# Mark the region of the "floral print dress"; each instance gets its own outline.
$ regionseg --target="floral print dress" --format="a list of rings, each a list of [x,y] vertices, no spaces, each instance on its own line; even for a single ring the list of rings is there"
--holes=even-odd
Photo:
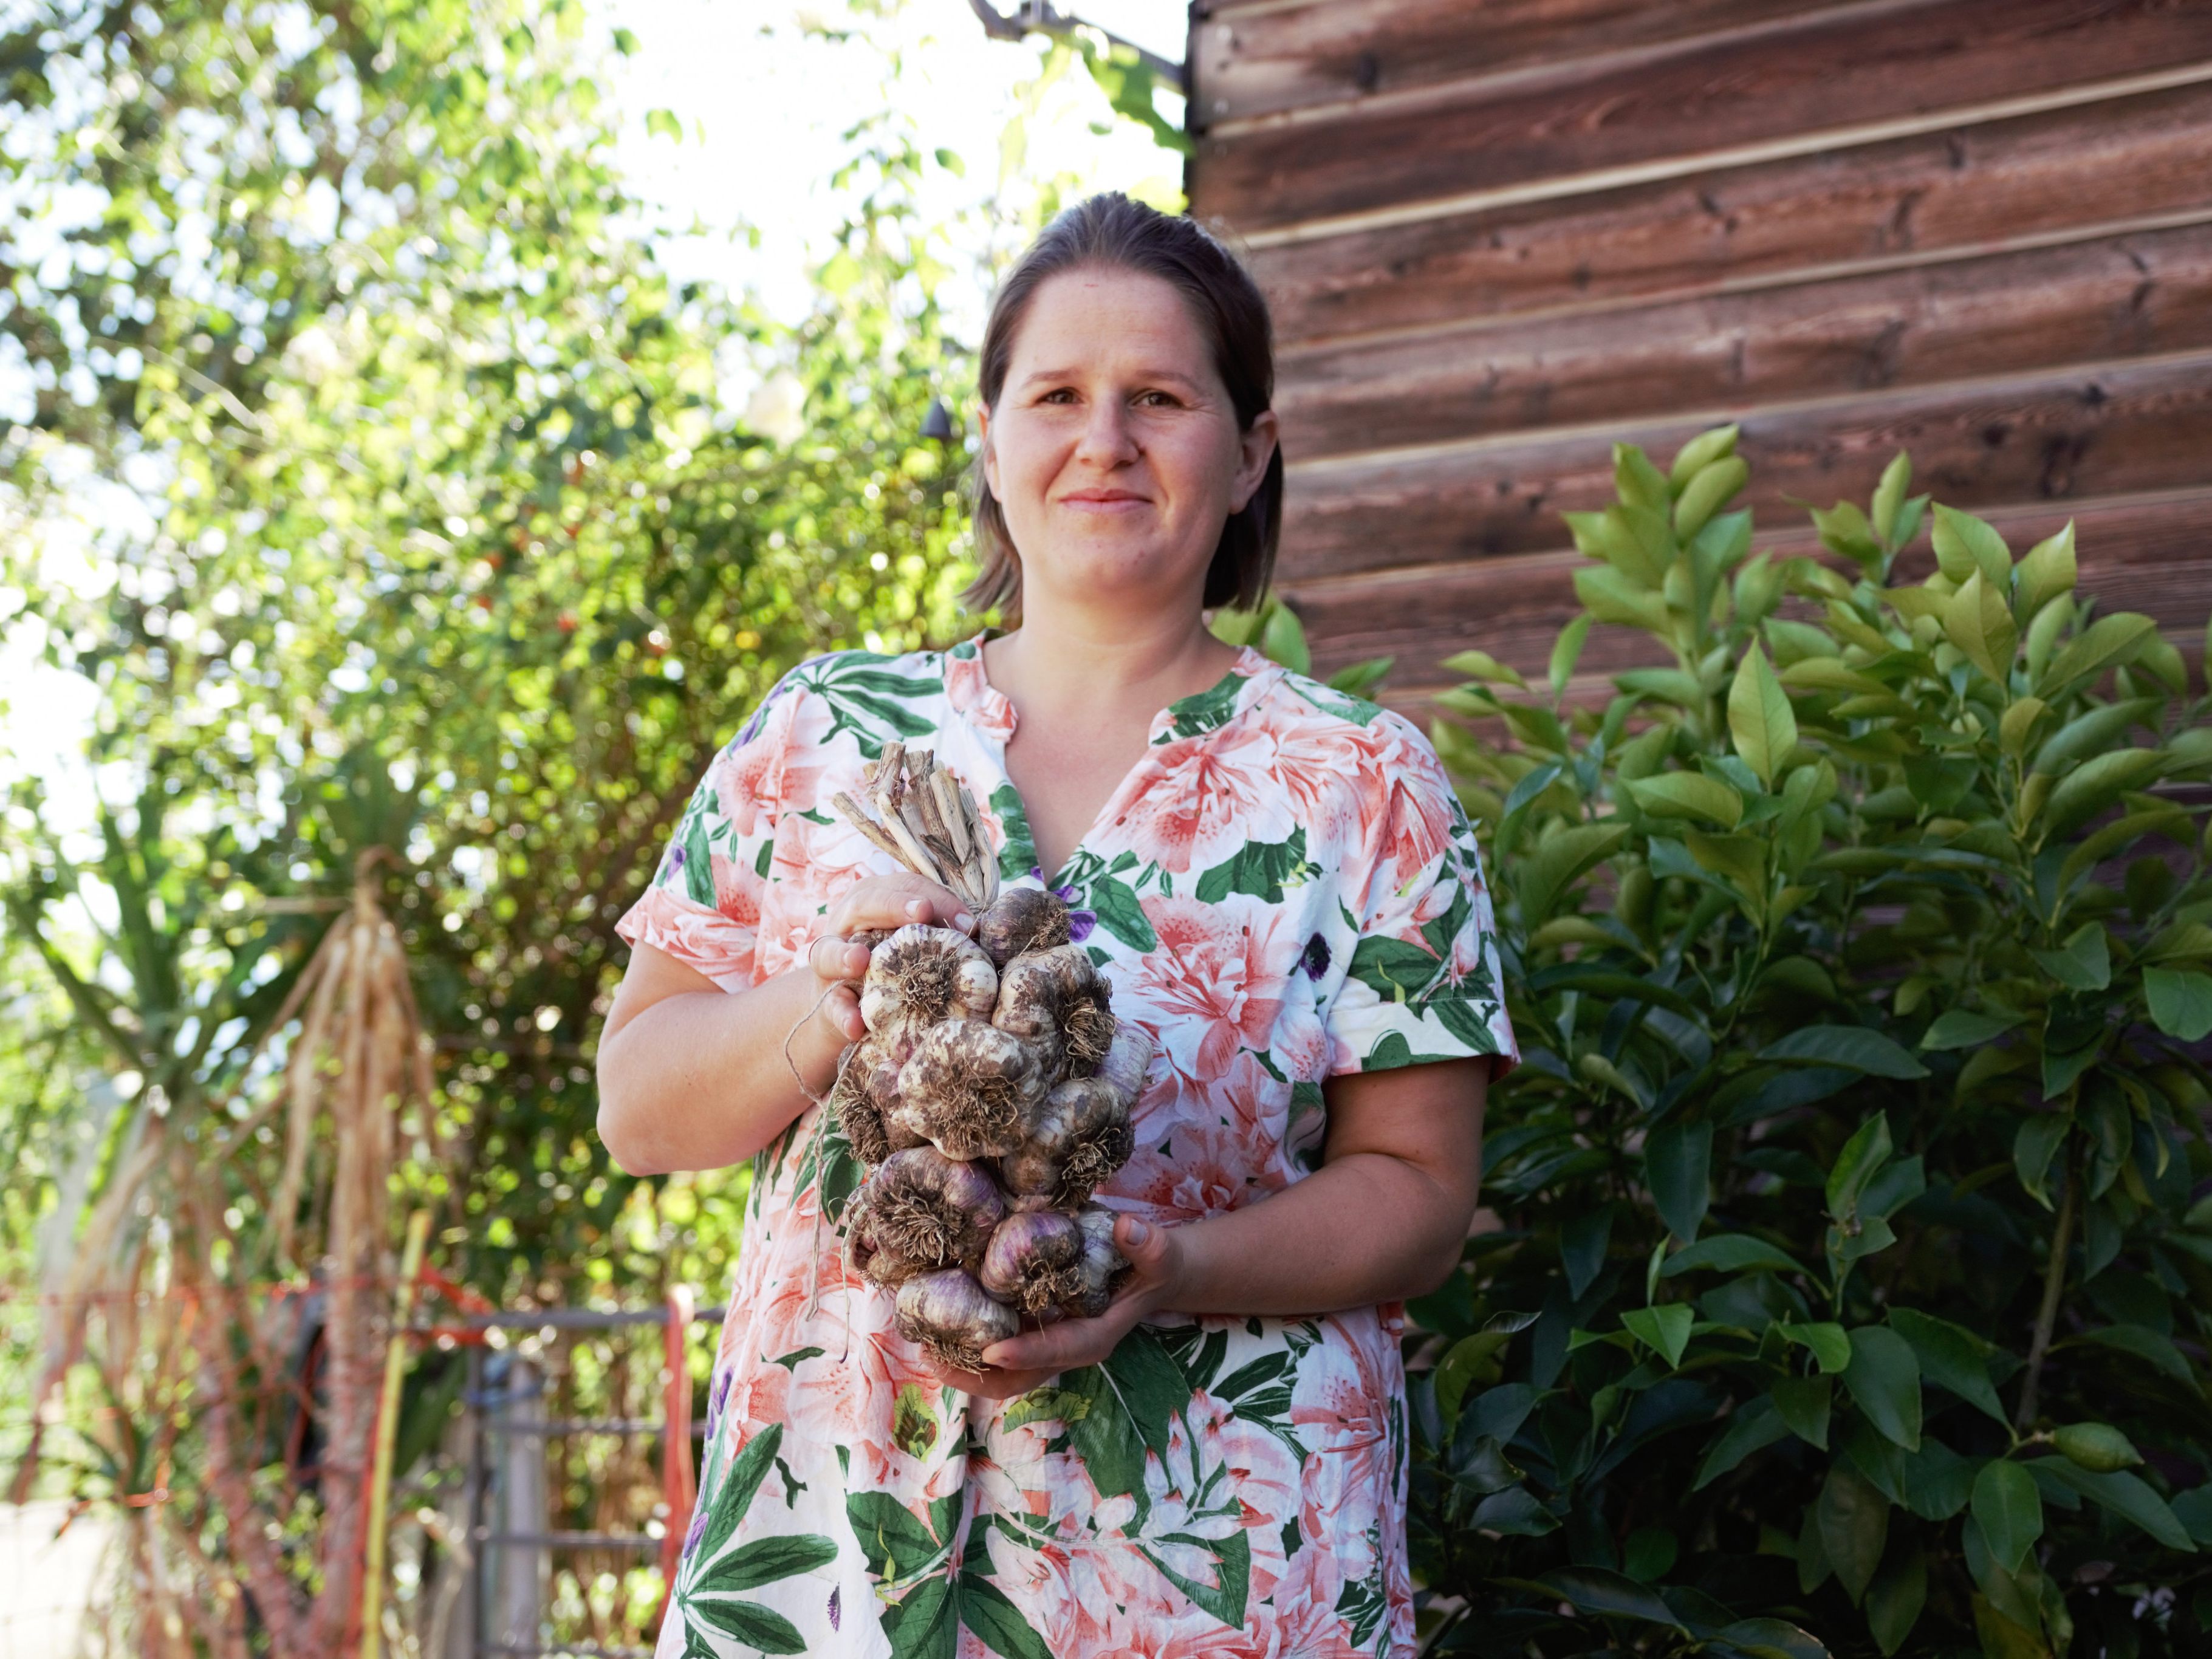
[[[843,1275],[836,1222],[860,1175],[844,1139],[811,1109],[757,1158],[713,1384],[698,1503],[658,1650],[663,1659],[769,1654],[1060,1659],[1095,1655],[1322,1656],[1411,1651],[1413,1616],[1405,1535],[1407,1429],[1396,1306],[1295,1318],[1167,1318],[1136,1328],[1109,1359],[1002,1403],[942,1386],[893,1327],[890,1295]],[[1115,1014],[1143,1024],[1158,1046],[1133,1118],[1137,1151],[1098,1201],[1170,1225],[1262,1200],[1317,1168],[1325,1133],[1324,1078],[1457,1056],[1516,1056],[1474,836],[1430,745],[1406,719],[1279,666],[1249,647],[1218,684],[1157,714],[1147,749],[1050,884],[1074,907],[1073,930],[1111,983]],[[980,635],[943,653],[828,654],[792,670],[707,770],[646,893],[617,927],[737,991],[800,963],[829,908],[854,882],[896,868],[831,806],[889,738],[932,747],[981,805],[1006,884],[1044,882],[1004,758],[1016,711],[986,677]]]

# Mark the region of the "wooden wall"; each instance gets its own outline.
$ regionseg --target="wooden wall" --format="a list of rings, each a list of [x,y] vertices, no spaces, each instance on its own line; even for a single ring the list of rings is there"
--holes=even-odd
[[[1307,620],[1321,666],[1394,652],[1393,701],[1413,706],[1449,679],[1438,659],[1471,643],[1534,670],[1573,607],[1562,512],[1609,500],[1611,440],[1627,438],[1665,460],[1683,438],[1721,421],[1741,420],[1764,547],[1813,546],[1800,501],[1862,501],[1898,447],[1913,452],[1919,488],[1990,518],[2019,545],[2076,518],[2086,587],[2193,635],[2212,607],[2212,0],[1200,0],[1194,12],[1192,210],[1240,241],[1274,305],[1290,498],[1279,584]],[[1620,665],[1632,636],[1599,629],[1584,669]]]

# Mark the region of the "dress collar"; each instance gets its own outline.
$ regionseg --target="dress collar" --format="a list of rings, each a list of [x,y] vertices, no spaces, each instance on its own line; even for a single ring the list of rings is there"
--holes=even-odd
[[[1243,713],[1285,671],[1250,644],[1245,644],[1230,669],[1210,689],[1176,700],[1153,716],[1149,739],[1154,745],[1217,730]],[[981,647],[993,630],[985,628],[945,653],[944,680],[947,702],[973,724],[1001,744],[1010,741],[1017,724],[1017,714],[1009,698],[988,679]]]

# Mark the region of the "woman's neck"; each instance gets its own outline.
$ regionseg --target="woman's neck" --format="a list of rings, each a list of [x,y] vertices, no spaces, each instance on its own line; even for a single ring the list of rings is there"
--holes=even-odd
[[[1241,653],[1212,635],[1194,610],[1142,617],[1074,615],[1048,606],[1024,612],[1018,629],[987,642],[986,670],[993,684],[1019,708],[1047,716],[1088,709],[1103,720],[1133,709],[1144,720],[1180,697],[1208,689],[1234,664]]]

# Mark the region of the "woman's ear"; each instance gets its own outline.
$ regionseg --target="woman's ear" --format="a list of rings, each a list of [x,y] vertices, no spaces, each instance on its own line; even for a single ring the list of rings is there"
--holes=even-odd
[[[978,416],[979,431],[979,453],[984,481],[992,495],[1002,502],[1004,498],[1000,490],[994,450],[991,439],[992,410],[987,403],[979,405]]]
[[[1279,423],[1274,410],[1262,410],[1240,435],[1240,460],[1231,492],[1231,513],[1243,511],[1260,487],[1278,444]]]

